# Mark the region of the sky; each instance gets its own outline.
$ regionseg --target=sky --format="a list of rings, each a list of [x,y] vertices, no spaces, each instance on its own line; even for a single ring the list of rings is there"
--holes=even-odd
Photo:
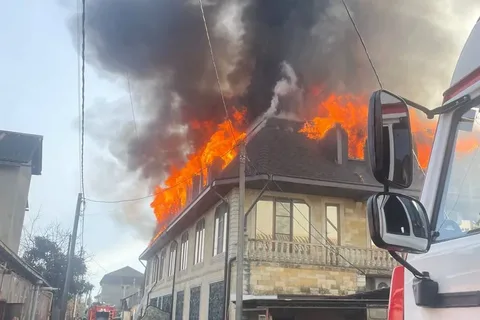
[[[9,0],[3,2],[0,17],[0,38],[2,42],[0,53],[0,69],[2,73],[0,80],[0,129],[43,135],[43,175],[32,177],[29,199],[30,210],[24,222],[28,225],[39,211],[40,217],[35,227],[40,228],[56,221],[66,228],[72,227],[77,196],[79,189],[78,80],[78,57],[73,39],[67,27],[67,22],[76,6],[75,1],[65,0],[45,0],[41,1]],[[139,238],[138,233],[116,218],[119,207],[114,205],[87,203],[84,228],[84,248],[92,257],[89,262],[90,280],[98,289],[98,282],[104,274],[128,265],[142,272],[145,268],[137,259],[148,243],[147,237]],[[113,81],[87,66],[86,75],[86,112],[101,101],[117,101],[129,97],[124,81]],[[85,193],[87,197],[100,198],[95,192],[97,162],[101,149],[87,137],[85,147]],[[148,210],[148,201],[139,205]],[[115,181],[110,187],[115,190]]]

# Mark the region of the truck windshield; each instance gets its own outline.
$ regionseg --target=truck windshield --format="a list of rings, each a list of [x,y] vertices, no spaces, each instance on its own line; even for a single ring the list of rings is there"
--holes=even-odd
[[[436,230],[440,233],[436,240],[441,241],[457,238],[473,234],[480,231],[480,130],[480,118],[477,116],[478,110],[471,109],[466,112],[457,124],[456,137],[451,162],[445,184],[442,206],[437,221]]]

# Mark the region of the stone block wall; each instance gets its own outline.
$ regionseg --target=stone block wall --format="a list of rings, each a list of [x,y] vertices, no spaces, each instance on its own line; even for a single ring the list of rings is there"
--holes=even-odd
[[[250,273],[248,277],[249,289],[249,294],[256,295],[298,294],[299,295],[342,295],[353,294],[363,289],[362,284],[357,282],[357,271],[344,268],[334,268],[304,265],[282,264],[278,263],[260,262],[250,262]]]

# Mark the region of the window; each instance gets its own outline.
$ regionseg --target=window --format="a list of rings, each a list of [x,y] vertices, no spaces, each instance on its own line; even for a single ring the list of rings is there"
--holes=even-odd
[[[151,261],[151,268],[150,279],[150,283],[154,283],[152,282],[156,281],[157,272],[158,262],[157,256],[154,256]]]
[[[163,279],[164,272],[164,268],[166,255],[165,249],[161,251],[159,260],[159,264],[158,279]]]
[[[175,320],[183,320],[183,316],[184,300],[184,291],[180,291],[178,292],[177,293],[176,303],[175,316]]]
[[[208,316],[208,320],[223,320],[223,307],[224,297],[223,293],[224,287],[224,281],[213,283],[210,284],[209,297]]]
[[[273,223],[274,211],[273,209],[274,201],[268,200],[259,200],[256,205],[256,239],[273,239]]]
[[[162,305],[160,309],[166,312],[171,312],[172,310],[172,295],[170,294],[171,295],[166,295],[162,297]]]
[[[158,302],[158,298],[154,298],[150,299],[149,305],[151,306],[155,306],[156,307]]]
[[[275,210],[275,240],[291,241],[291,230],[292,214],[291,216],[292,209],[289,201],[282,200],[276,201]]]
[[[181,238],[181,243],[180,264],[180,270],[186,270],[187,266],[188,258],[188,231],[184,233]]]
[[[169,266],[168,273],[168,277],[173,276],[174,271],[176,262],[175,260],[176,256],[176,251],[177,247],[176,243],[172,243],[170,247]]]
[[[339,233],[339,206],[337,205],[333,205],[327,204],[326,207],[326,233],[327,239],[330,243],[334,245],[338,245],[340,244]]]
[[[263,199],[257,202],[256,209],[256,239],[272,239],[285,241],[306,242],[310,242],[310,207],[305,203],[300,201],[284,199]]]
[[[189,316],[189,320],[198,320],[200,315],[201,289],[201,287],[190,288],[190,305]]]
[[[460,108],[453,115],[450,135],[456,138],[448,143],[445,160],[447,163],[443,164],[447,169],[441,172],[440,181],[444,183],[443,188],[438,188],[443,194],[437,196],[432,214],[431,226],[439,233],[433,241],[444,241],[478,234],[480,230],[480,218],[478,209],[480,185],[477,178],[480,173],[479,156],[480,150],[478,133],[480,129],[480,120],[476,108],[465,111]]]
[[[204,252],[204,248],[205,226],[205,220],[203,219],[198,222],[196,226],[195,237],[195,245],[194,260],[194,264],[199,264],[197,263],[203,262]]]
[[[217,207],[215,212],[214,227],[214,233],[213,254],[214,256],[219,254],[225,252],[226,248],[226,244],[227,224],[227,220],[226,222],[227,216],[228,207],[225,203]]]

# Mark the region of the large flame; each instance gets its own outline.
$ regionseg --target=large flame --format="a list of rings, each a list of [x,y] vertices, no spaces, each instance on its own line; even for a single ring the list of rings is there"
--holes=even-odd
[[[348,152],[349,158],[356,159],[364,159],[364,148],[367,135],[368,105],[368,97],[364,96],[344,95],[330,94],[327,98],[320,102],[317,107],[317,112],[318,116],[305,123],[299,131],[311,139],[318,140],[323,139],[328,131],[332,129],[338,124],[348,133]],[[418,160],[421,168],[425,169],[427,167],[434,135],[436,121],[427,119],[424,115],[414,111],[410,113],[412,130],[414,142],[416,146]]]
[[[208,183],[205,179],[212,164],[216,159],[220,160],[223,170],[236,156],[238,142],[246,137],[245,131],[240,130],[243,126],[246,114],[245,110],[239,111],[235,110],[232,121],[225,121],[217,125],[210,122],[194,122],[190,124],[191,128],[199,133],[210,137],[204,146],[188,155],[188,160],[182,168],[172,168],[169,176],[162,186],[156,187],[154,200],[151,204],[158,223],[157,233],[152,242],[165,230],[168,224],[188,202],[188,191],[192,184],[193,178],[199,174],[204,177],[203,184]],[[364,159],[364,147],[367,136],[368,96],[362,96],[330,94],[327,98],[318,103],[313,118],[305,123],[299,132],[311,139],[318,140],[323,139],[328,131],[332,129],[338,124],[348,133],[348,154],[351,159]],[[421,168],[426,169],[430,156],[437,120],[429,120],[421,113],[414,110],[410,111],[411,126],[418,162]],[[474,141],[469,140],[458,140],[457,148],[461,153],[470,151],[479,146],[478,140]],[[320,92],[313,92],[313,96],[319,96]]]
[[[187,156],[187,163],[181,168],[171,168],[170,175],[165,181],[163,186],[157,186],[155,189],[155,197],[151,204],[159,226],[159,231],[163,231],[166,226],[171,220],[187,203],[188,190],[192,187],[193,178],[198,175],[203,176],[203,182],[205,185],[209,168],[216,159],[220,160],[222,169],[226,167],[235,157],[237,153],[236,144],[245,137],[245,133],[237,129],[241,127],[245,118],[246,110],[234,110],[232,122],[226,120],[219,124],[215,127],[211,122],[195,122],[190,124],[192,129],[202,135],[209,134],[210,138],[202,148],[193,152]]]

